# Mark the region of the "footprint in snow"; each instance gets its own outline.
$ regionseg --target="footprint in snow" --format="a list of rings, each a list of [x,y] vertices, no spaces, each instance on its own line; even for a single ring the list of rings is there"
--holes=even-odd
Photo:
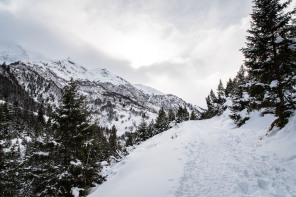
[[[239,182],[238,184],[240,191],[244,194],[248,194],[249,188],[249,186],[247,182]]]
[[[258,181],[258,186],[262,189],[267,190],[270,186],[270,182],[267,181],[262,179],[261,179],[256,180]]]

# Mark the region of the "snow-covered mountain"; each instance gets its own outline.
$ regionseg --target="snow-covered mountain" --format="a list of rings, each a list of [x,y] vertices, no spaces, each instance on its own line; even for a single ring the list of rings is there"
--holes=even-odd
[[[143,92],[143,93],[151,95],[165,95],[165,94],[153,88],[140,84],[134,84],[135,87]]]
[[[36,53],[26,51],[21,46],[8,43],[1,43],[0,48],[0,64],[9,65],[9,70],[16,78],[18,82],[29,94],[33,98],[38,102],[45,101],[45,105],[58,105],[61,93],[61,88],[72,78],[79,84],[79,88],[82,94],[87,96],[87,103],[92,111],[93,120],[103,126],[111,127],[112,125],[116,125],[119,135],[127,131],[134,132],[142,117],[145,117],[148,122],[156,118],[160,108],[164,107],[165,111],[172,109],[176,112],[180,106],[186,106],[189,112],[194,111],[199,115],[202,109],[186,102],[179,97],[169,94],[164,94],[157,90],[143,85],[134,85],[103,68],[98,68],[90,70],[76,63],[70,58],[59,60],[52,60]]]
[[[153,196],[170,197],[217,196],[296,196],[296,116],[292,117],[286,127],[269,137],[264,137],[272,121],[277,117],[267,113],[263,118],[260,112],[252,112],[249,121],[239,129],[229,117],[229,109],[223,114],[207,120],[189,121],[180,124],[171,129],[151,138],[139,145],[125,158],[120,162],[110,167],[105,166],[105,175],[108,175],[107,180],[88,196],[97,197],[101,196],[108,197],[126,196],[131,197],[149,197]]]
[[[27,51],[22,48],[22,46],[16,44],[8,41],[5,41],[1,40],[0,43],[0,61],[2,62],[6,62],[6,64],[10,64],[15,62],[16,61],[48,61],[49,59],[38,53],[37,52]]]

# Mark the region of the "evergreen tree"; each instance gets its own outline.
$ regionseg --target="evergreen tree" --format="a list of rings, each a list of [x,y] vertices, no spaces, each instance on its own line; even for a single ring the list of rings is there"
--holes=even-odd
[[[230,97],[231,96],[233,92],[234,86],[232,79],[230,78],[227,83],[226,86],[225,91],[225,95],[226,97]]]
[[[24,174],[24,189],[22,192],[24,196],[41,196],[52,195],[52,196],[56,194],[55,188],[56,180],[55,157],[60,155],[56,155],[54,151],[54,145],[52,137],[47,130],[42,130],[41,133],[39,129],[32,138],[32,141],[26,144],[26,156],[22,166],[22,170]],[[37,124],[43,124],[38,122]]]
[[[127,137],[125,146],[128,147],[128,146],[132,146],[134,144],[133,135],[130,133],[126,132],[126,137]]]
[[[20,148],[22,142],[18,139],[20,130],[22,130],[19,119],[20,115],[15,113],[20,112],[15,110],[16,108],[6,103],[0,107],[1,112],[0,129],[0,143],[1,148],[0,159],[1,159],[0,164],[1,169],[0,170],[0,184],[1,188],[0,192],[1,196],[17,196],[21,190],[22,178],[22,173],[19,167],[22,162]]]
[[[43,125],[45,124],[44,113],[44,107],[42,102],[38,110],[38,114],[37,118],[39,122]]]
[[[217,115],[220,115],[226,110],[227,106],[225,106],[226,98],[226,91],[221,80],[220,78],[220,80],[217,89],[217,97],[216,95],[212,89],[211,88],[210,94],[206,98],[207,110],[201,114],[201,119],[206,119],[211,118]]]
[[[190,120],[197,120],[198,118],[194,111],[192,111],[190,116]]]
[[[225,89],[221,80],[222,79],[220,79],[217,90],[218,99],[218,103],[220,104],[224,104],[225,102]]]
[[[250,109],[249,104],[250,103],[249,98],[247,92],[247,88],[245,87],[247,83],[247,79],[245,75],[245,69],[242,65],[241,67],[233,81],[233,90],[231,95],[232,105],[230,108],[231,111],[230,118],[233,119],[238,127],[242,126],[249,118],[249,113]],[[245,110],[243,113],[241,111]]]
[[[141,122],[138,127],[136,133],[137,131],[137,141],[139,144],[139,142],[147,140],[149,137],[147,130],[147,124],[144,118],[142,118]]]
[[[189,113],[186,107],[184,105],[183,112],[183,117],[184,121],[188,121],[190,117],[189,118]]]
[[[154,126],[156,130],[156,133],[160,133],[168,129],[168,124],[169,124],[167,116],[163,108],[163,107],[159,110],[158,114],[158,118],[157,116],[156,122]]]
[[[209,95],[205,98],[207,106],[207,110],[204,111],[201,115],[201,119],[207,119],[211,118],[215,115],[214,112],[215,114],[214,109],[214,104],[212,100],[211,99],[210,95]]]
[[[218,100],[213,90],[211,88],[210,94],[206,98],[207,110],[203,113],[201,118],[204,119],[208,119],[213,117],[218,114],[218,109],[217,104]]]
[[[154,128],[155,123],[154,125],[154,120],[151,120],[151,121],[148,126],[147,129],[147,133],[149,137],[150,138],[154,136],[155,135],[154,131],[155,133],[155,126]]]
[[[273,124],[271,128],[275,125],[279,127],[283,127],[287,123],[287,119],[295,108],[295,90],[296,78],[294,77],[296,73],[295,52],[295,36],[293,32],[293,25],[291,25],[291,19],[293,12],[285,12],[285,8],[291,3],[291,0],[281,3],[281,0],[253,0],[254,5],[253,8],[251,27],[248,31],[250,34],[247,38],[247,47],[242,49],[245,59],[245,64],[248,70],[250,76],[249,87],[249,93],[253,100],[256,108],[261,108],[265,107],[274,108],[274,114],[278,117]]]
[[[168,115],[168,119],[170,123],[171,122],[175,121],[175,117],[176,119],[174,111],[171,109],[169,109]]]
[[[225,93],[225,89],[221,80],[222,79],[220,79],[217,90],[217,95],[218,97],[216,101],[216,107],[217,115],[220,115],[225,111],[226,107],[224,105],[224,104],[226,101]]]
[[[176,115],[176,122],[179,123],[183,122],[183,109],[180,105]]]
[[[249,102],[249,100],[247,94],[247,87],[246,89],[247,80],[245,74],[245,69],[242,65],[241,67],[233,81],[233,85],[232,100],[233,104],[232,105],[232,111],[237,111],[235,112],[241,111],[247,108],[248,108]]]
[[[184,108],[180,106],[179,105],[178,113],[177,111],[176,119],[177,123],[180,123],[184,121],[188,121],[189,119],[189,113],[186,107],[184,105]]]
[[[112,152],[113,155],[116,154],[118,148],[117,137],[117,130],[115,126],[116,125],[113,125],[111,131],[111,133],[109,137],[109,142],[110,148]]]
[[[213,90],[211,89],[209,96],[212,104],[217,103],[218,100]]]
[[[100,127],[96,125],[94,125],[93,134],[94,132],[94,138],[93,144],[94,142],[94,147],[90,147],[92,148],[92,155],[96,155],[95,156],[91,156],[92,158],[96,158],[100,161],[106,161],[112,155],[112,151],[111,150],[110,145],[104,133],[105,128]]]
[[[96,180],[97,176],[97,169],[92,167],[88,162],[87,157],[90,146],[92,146],[92,128],[90,125],[90,119],[89,112],[86,107],[84,102],[85,96],[79,95],[77,86],[72,79],[62,90],[62,95],[61,104],[57,111],[57,113],[54,118],[55,123],[53,129],[55,130],[55,134],[54,138],[57,145],[55,148],[56,150],[56,158],[55,165],[57,173],[56,180],[56,184],[53,186],[56,188],[55,195],[62,196],[72,196],[71,191],[74,188],[80,188],[80,195],[87,195],[87,189],[91,186],[92,182]]]

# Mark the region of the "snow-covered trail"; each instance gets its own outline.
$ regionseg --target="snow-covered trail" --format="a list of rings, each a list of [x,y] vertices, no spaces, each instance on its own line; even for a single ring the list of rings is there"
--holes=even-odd
[[[94,192],[89,196],[111,197],[115,196],[130,197],[170,197],[174,196],[179,197],[214,196],[296,196],[296,139],[295,141],[296,134],[292,132],[291,136],[283,135],[279,135],[269,139],[259,140],[259,136],[265,132],[273,119],[271,116],[261,117],[257,114],[246,125],[239,129],[234,128],[232,121],[228,119],[227,115],[209,120],[199,121],[191,121],[183,123],[178,126],[139,145],[129,156],[119,163],[115,165],[108,171],[109,175],[108,181],[103,184]],[[288,140],[290,144],[287,149],[283,148],[282,151],[290,150],[289,154],[283,154],[279,151],[272,148],[280,149],[282,148],[273,146],[283,146]],[[290,127],[295,130],[296,127]],[[294,137],[292,141],[290,139]]]
[[[251,133],[239,131],[236,129],[231,129],[223,128],[223,125],[219,125],[218,119],[214,125],[212,121],[205,121],[197,127],[192,141],[188,143],[187,149],[188,161],[185,165],[184,169],[184,173],[179,182],[180,184],[176,192],[176,197],[217,196],[277,196],[296,195],[296,182],[296,178],[284,168],[273,162],[279,159],[274,155],[270,155],[262,151],[261,147],[263,142],[259,141],[258,136],[253,132]],[[294,185],[295,187],[289,188]]]

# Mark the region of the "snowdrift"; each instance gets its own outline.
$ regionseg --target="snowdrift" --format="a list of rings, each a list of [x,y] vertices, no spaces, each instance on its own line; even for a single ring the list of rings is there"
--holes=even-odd
[[[226,112],[219,117],[215,117],[209,120],[195,121],[190,121],[182,123],[169,130],[150,139],[136,147],[125,159],[105,170],[108,177],[107,181],[98,187],[89,197],[115,197],[119,196],[126,197],[140,197],[203,196],[296,196],[296,116],[292,117],[286,127],[272,136],[264,137],[271,123],[276,118],[271,115],[261,116],[259,112],[252,113],[249,121],[240,128],[236,128]]]

